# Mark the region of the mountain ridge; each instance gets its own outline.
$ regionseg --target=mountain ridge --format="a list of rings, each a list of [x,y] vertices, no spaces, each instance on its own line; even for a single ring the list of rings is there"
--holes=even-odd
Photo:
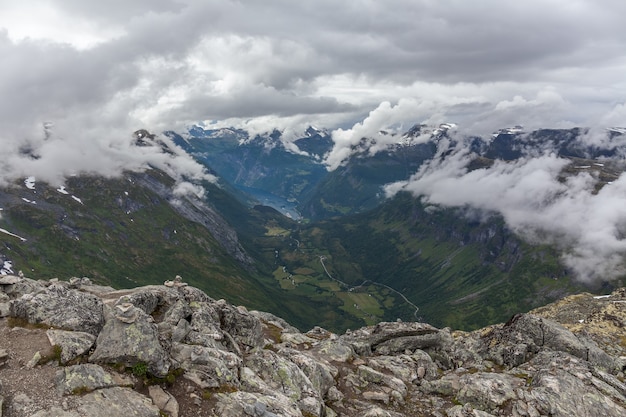
[[[626,317],[626,290],[622,288],[602,297],[579,293],[527,314],[515,314],[508,321],[471,332],[450,331],[421,322],[384,322],[339,334],[316,327],[303,334],[281,317],[216,300],[177,277],[158,285],[121,290],[94,284],[87,278],[73,278],[68,281],[30,279],[20,274],[0,277],[0,394],[0,409],[4,417],[101,417],[114,413],[149,417],[191,415],[242,417],[424,416],[433,415],[486,417],[505,414],[515,416],[621,416],[626,410],[626,387],[624,380],[626,349],[623,333]]]

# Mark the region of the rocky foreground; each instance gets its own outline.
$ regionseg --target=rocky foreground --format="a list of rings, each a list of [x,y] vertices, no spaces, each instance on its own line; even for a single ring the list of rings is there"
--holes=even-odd
[[[317,327],[304,334],[272,314],[249,310],[214,299],[178,279],[164,284],[120,291],[92,284],[89,279],[37,281],[20,276],[0,276],[0,416],[5,417],[168,416],[275,417],[348,416],[371,417],[422,416],[626,416],[626,384],[623,377],[626,364],[626,289],[621,289],[608,296],[576,295],[528,314],[518,314],[507,322],[469,333],[438,329],[426,323],[388,322],[338,335]]]

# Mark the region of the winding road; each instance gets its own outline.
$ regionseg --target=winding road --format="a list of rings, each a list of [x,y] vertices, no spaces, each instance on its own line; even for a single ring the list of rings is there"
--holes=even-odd
[[[405,295],[391,287],[387,285],[369,280],[365,280],[360,285],[352,286],[332,276],[327,269],[324,263],[326,257],[320,254],[319,259],[321,264],[327,276],[332,280],[338,283],[349,291],[353,291],[355,289],[363,286],[368,284],[380,286],[385,288],[393,292],[398,295],[410,306],[415,309],[413,314],[416,319],[419,319],[418,314],[420,308],[410,301]]]

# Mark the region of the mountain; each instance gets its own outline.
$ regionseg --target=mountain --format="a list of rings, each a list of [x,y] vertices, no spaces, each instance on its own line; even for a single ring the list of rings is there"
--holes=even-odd
[[[124,173],[117,178],[74,176],[62,187],[54,187],[30,177],[0,190],[0,264],[3,274],[34,273],[44,279],[88,276],[98,284],[122,288],[155,283],[155,276],[180,277],[219,298],[286,317],[303,331],[317,324],[336,332],[384,321],[420,319],[438,325],[472,330],[582,290],[608,291],[621,281],[598,280],[593,285],[576,281],[572,269],[563,263],[561,248],[553,243],[530,243],[509,227],[504,217],[496,213],[482,213],[469,207],[436,206],[406,191],[387,198],[383,185],[412,178],[415,173],[437,162],[454,160],[456,147],[469,146],[475,151],[468,154],[467,171],[485,170],[510,156],[522,160],[535,152],[562,144],[572,162],[561,170],[562,181],[583,171],[599,179],[596,185],[600,189],[618,178],[624,168],[618,159],[610,159],[591,145],[578,145],[585,131],[546,130],[528,135],[513,129],[489,138],[459,138],[448,126],[433,128],[417,125],[402,136],[385,134],[391,145],[386,150],[371,154],[366,148],[371,141],[364,140],[362,148],[337,169],[329,173],[319,160],[330,145],[328,133],[312,128],[295,142],[310,154],[288,148],[277,131],[266,137],[250,135],[237,129],[208,130],[197,128],[192,135],[168,134],[217,176],[217,180],[192,184],[202,189],[204,195],[180,194],[176,175],[155,168]],[[286,214],[297,204],[305,218],[283,216],[258,197],[261,192],[277,191],[274,207]],[[159,140],[146,131],[137,131],[137,147]],[[185,151],[160,144],[165,155]],[[621,136],[613,132],[612,144],[619,143]],[[298,203],[284,199],[298,194]],[[224,174],[208,163],[213,160]],[[237,183],[233,177],[251,181]]]
[[[0,276],[0,410],[6,417],[104,417],[112,415],[131,415],[145,417],[200,415],[227,417],[432,416],[584,416],[618,417],[626,414],[626,387],[623,381],[626,353],[623,328],[626,323],[626,288],[605,295],[577,294],[527,314],[514,314],[508,321],[471,332],[444,330],[423,322],[382,322],[337,334],[317,326],[303,334],[281,317],[218,300],[178,278],[154,285],[121,290],[94,284],[89,278],[73,278],[68,281],[32,279],[24,276]]]
[[[246,132],[234,129],[207,130],[196,126],[191,128],[185,138],[173,132],[166,133],[180,146],[214,171],[230,185],[246,193],[255,200],[277,208],[291,207],[290,214],[293,218],[298,218],[299,214],[295,209],[298,201],[312,189],[326,174],[326,169],[320,162],[321,157],[330,149],[332,142],[328,134],[311,128],[307,129],[303,137],[292,142],[306,154],[297,153],[287,149],[281,139],[281,133],[276,131],[264,136],[249,137]]]

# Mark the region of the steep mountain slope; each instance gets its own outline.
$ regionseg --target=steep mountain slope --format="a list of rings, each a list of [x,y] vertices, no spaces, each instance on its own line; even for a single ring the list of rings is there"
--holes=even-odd
[[[79,274],[92,277],[98,283],[122,287],[153,283],[156,275],[183,276],[187,282],[233,302],[279,314],[304,330],[316,324],[337,331],[399,318],[405,320],[426,319],[437,325],[471,329],[507,319],[514,311],[525,311],[583,288],[572,280],[572,271],[563,266],[556,246],[532,245],[521,240],[498,215],[466,207],[452,208],[424,203],[421,198],[401,191],[392,198],[383,198],[383,184],[409,178],[425,165],[454,159],[454,146],[470,144],[475,153],[468,154],[467,171],[485,171],[503,158],[521,158],[562,144],[571,163],[563,165],[560,174],[562,182],[583,172],[595,179],[598,190],[616,179],[625,168],[616,160],[582,159],[604,155],[601,150],[579,144],[580,131],[540,131],[529,135],[506,131],[489,141],[478,138],[458,139],[442,130],[425,139],[419,125],[387,150],[371,155],[363,149],[334,172],[313,175],[314,170],[323,168],[317,158],[329,144],[328,137],[314,131],[299,143],[311,153],[303,167],[315,167],[298,171],[299,163],[308,157],[288,152],[276,136],[271,139],[256,137],[246,145],[244,133],[236,131],[195,132],[209,137],[192,139],[175,136],[203,161],[230,161],[221,167],[232,174],[234,165],[243,177],[251,179],[259,172],[268,172],[268,182],[252,182],[254,187],[281,183],[279,190],[297,190],[309,219],[300,223],[256,202],[234,187],[246,188],[234,182],[194,184],[206,192],[203,198],[176,193],[174,180],[162,171],[128,172],[118,179],[80,176],[71,177],[64,188],[55,189],[30,178],[0,192],[1,272],[33,271],[45,279]],[[610,145],[619,156],[619,147]],[[256,167],[249,174],[245,167]]]
[[[196,126],[189,131],[185,138],[173,132],[168,132],[177,144],[194,156],[197,160],[207,165],[228,183],[267,205],[279,205],[284,204],[295,207],[295,203],[308,193],[326,174],[326,168],[319,162],[321,155],[330,149],[331,141],[328,135],[310,128],[303,137],[293,142],[309,155],[299,154],[285,148],[280,139],[281,133],[276,131],[266,136],[255,136],[250,138],[246,132],[232,129],[206,130]]]
[[[0,192],[1,219],[0,228],[9,233],[0,233],[0,264],[8,267],[6,273],[22,270],[48,279],[54,277],[67,278],[74,274],[91,277],[95,282],[120,288],[155,283],[155,277],[180,275],[195,286],[211,290],[216,296],[255,308],[262,308],[294,317],[294,323],[305,328],[311,325],[310,319],[319,306],[303,302],[296,295],[283,302],[280,290],[261,281],[267,273],[261,259],[256,261],[243,247],[236,232],[211,204],[211,200],[242,213],[240,217],[250,216],[262,231],[265,219],[257,217],[213,184],[205,184],[210,196],[204,201],[175,197],[171,191],[172,179],[160,171],[152,170],[144,173],[126,173],[121,179],[107,179],[96,177],[74,177],[69,179],[62,193],[46,184],[37,182],[28,188],[20,184]],[[295,306],[297,314],[290,309]]]

